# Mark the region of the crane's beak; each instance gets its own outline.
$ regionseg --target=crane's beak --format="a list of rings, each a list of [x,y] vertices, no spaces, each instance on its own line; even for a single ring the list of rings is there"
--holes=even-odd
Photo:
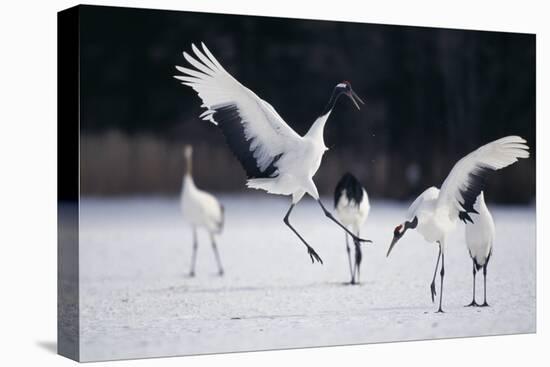
[[[390,254],[390,253],[395,245],[402,236],[403,235],[394,235],[394,236],[391,243],[386,255],[387,258]]]
[[[357,108],[359,111],[360,109],[360,107],[358,103],[365,104],[361,98],[352,90],[349,90],[351,91],[347,93],[348,96],[353,102]]]
[[[408,229],[413,229],[417,227],[418,223],[418,218],[419,217],[415,216],[412,221],[406,221],[401,225],[397,226],[394,231],[394,235],[386,256],[387,257],[388,257],[393,248],[400,238],[402,238],[405,233]],[[402,231],[400,230],[403,229]]]

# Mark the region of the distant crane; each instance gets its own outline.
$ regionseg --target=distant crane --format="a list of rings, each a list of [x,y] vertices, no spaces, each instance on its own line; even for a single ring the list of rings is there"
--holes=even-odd
[[[486,294],[486,280],[487,266],[492,253],[493,244],[495,236],[495,226],[492,216],[485,203],[483,190],[474,204],[474,209],[478,214],[472,213],[470,221],[465,218],[464,221],[466,223],[465,230],[465,235],[468,251],[473,263],[473,297],[472,302],[468,306],[477,306],[484,307],[488,306]],[[476,303],[475,297],[476,277],[476,273],[483,267],[484,285],[484,303],[480,305]]]
[[[305,136],[301,137],[293,129],[288,126],[271,105],[234,79],[221,65],[203,43],[201,52],[193,43],[192,48],[196,59],[184,51],[183,56],[195,69],[176,66],[177,70],[184,74],[174,77],[196,91],[203,102],[202,107],[207,108],[200,117],[217,125],[225,136],[228,145],[246,172],[248,178],[247,187],[264,190],[272,194],[293,196],[291,205],[284,218],[284,223],[296,234],[306,247],[312,262],[317,261],[322,263],[322,259],[289,222],[290,213],[306,193],[313,197],[319,204],[326,216],[350,234],[355,242],[371,242],[359,238],[342,225],[322,204],[315,184],[312,179],[320,165],[322,157],[327,148],[324,143],[323,134],[325,124],[339,97],[346,94],[359,110],[359,103],[364,103],[352,89],[350,83],[345,81],[336,85],[326,107],[315,121]]]
[[[186,145],[183,150],[186,165],[181,196],[181,205],[184,218],[192,227],[193,237],[193,243],[190,276],[195,276],[195,269],[198,245],[197,228],[203,228],[208,232],[218,267],[218,272],[221,277],[224,273],[217,246],[215,236],[222,232],[224,221],[224,211],[223,207],[214,196],[197,188],[194,183],[192,175],[192,146]]]
[[[338,218],[343,225],[350,229],[359,238],[361,225],[364,223],[368,216],[370,208],[369,199],[366,191],[356,177],[349,173],[345,173],[337,184],[334,194],[334,204]],[[355,261],[353,267],[352,265],[349,242],[349,234],[345,232],[346,248],[351,279],[350,284],[360,283],[360,267],[362,259],[362,253],[360,244],[355,243],[354,255]]]
[[[464,157],[456,163],[445,180],[440,190],[433,186],[424,191],[412,204],[408,211],[408,220],[396,227],[394,231],[394,236],[387,253],[387,257],[395,245],[408,229],[416,229],[429,242],[436,242],[439,246],[439,252],[432,282],[430,286],[432,301],[436,295],[435,280],[441,258],[440,285],[440,295],[438,312],[442,312],[442,301],[446,237],[454,228],[458,219],[473,222],[469,214],[478,213],[474,207],[474,202],[484,188],[488,173],[508,166],[516,162],[520,158],[529,158],[527,142],[522,138],[517,136],[508,136],[489,143],[481,147]]]

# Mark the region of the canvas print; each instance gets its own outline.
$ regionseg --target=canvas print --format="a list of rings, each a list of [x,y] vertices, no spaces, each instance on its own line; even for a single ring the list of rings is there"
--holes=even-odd
[[[127,8],[80,6],[59,12],[59,133],[59,266],[58,353],[80,361],[90,361],[526,333],[536,332],[535,143],[535,35],[527,34]]]

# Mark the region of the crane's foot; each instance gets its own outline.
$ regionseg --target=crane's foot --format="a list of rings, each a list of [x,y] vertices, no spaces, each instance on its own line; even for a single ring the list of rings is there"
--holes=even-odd
[[[442,309],[441,307],[435,312],[438,313],[445,313]]]
[[[352,285],[359,285],[360,283],[358,279],[357,281],[354,277],[350,282],[349,284]]]
[[[195,273],[196,272],[193,271],[189,272],[188,277],[195,277]]]
[[[353,239],[354,243],[356,246],[361,244],[364,243],[373,244],[373,242],[371,240],[359,238],[360,237],[353,236]]]
[[[316,261],[322,264],[323,264],[323,262],[319,255],[316,253],[314,249],[309,246],[307,246],[309,256],[310,256],[312,263],[313,263]]]
[[[489,307],[490,305],[485,301],[482,305],[478,306],[481,307]]]
[[[481,306],[474,301],[476,300],[471,300],[473,301],[469,304],[464,306],[465,307],[479,307]]]
[[[432,282],[430,286],[431,294],[432,303],[436,302],[435,301],[435,297],[437,294],[435,284],[435,282]]]

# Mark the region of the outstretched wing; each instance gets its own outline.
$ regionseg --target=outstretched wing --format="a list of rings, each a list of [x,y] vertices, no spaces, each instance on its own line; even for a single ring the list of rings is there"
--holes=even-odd
[[[477,213],[473,206],[477,198],[485,186],[488,174],[492,171],[498,170],[514,163],[520,158],[529,158],[528,146],[523,138],[516,136],[508,136],[489,143],[481,147],[464,157],[456,163],[442,185],[437,206],[449,205],[452,209],[450,214],[454,217],[458,215],[462,220],[471,220],[468,213]]]
[[[202,42],[202,51],[193,44],[194,57],[185,52],[183,54],[185,58],[194,69],[175,66],[183,75],[173,76],[184,84],[194,89],[202,100],[206,111],[199,116],[204,120],[209,120],[220,127],[230,148],[239,160],[247,174],[248,178],[265,178],[276,177],[278,173],[277,162],[291,147],[302,139],[294,130],[289,127],[270,104],[260,98],[249,89],[242,85],[225,70]]]

